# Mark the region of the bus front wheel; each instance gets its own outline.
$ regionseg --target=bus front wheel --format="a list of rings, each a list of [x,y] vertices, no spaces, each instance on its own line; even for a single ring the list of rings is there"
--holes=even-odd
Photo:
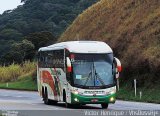
[[[71,108],[72,106],[73,105],[66,102],[66,104],[65,102],[66,108]]]
[[[103,103],[102,105],[101,103],[102,109],[107,109],[108,108],[108,104],[107,103]]]
[[[67,102],[67,96],[65,90],[63,90],[63,102],[65,102],[66,109],[67,108],[71,108],[72,105],[68,103]]]

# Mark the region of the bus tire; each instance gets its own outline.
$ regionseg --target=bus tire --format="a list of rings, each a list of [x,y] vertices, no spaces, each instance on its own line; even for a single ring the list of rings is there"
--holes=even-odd
[[[108,103],[102,103],[101,105],[102,109],[107,109],[108,107]]]
[[[72,106],[72,104],[66,102],[65,104],[66,108],[71,108]]]
[[[63,92],[63,102],[66,102],[66,93],[64,89]]]
[[[50,102],[50,104],[55,105],[59,102],[54,100],[49,100]]]
[[[65,104],[66,108],[70,108],[71,106],[71,104],[67,103],[67,96],[65,90],[63,90],[63,102],[65,102]]]
[[[42,94],[43,102],[45,97],[44,87],[42,87]]]
[[[51,103],[51,102],[48,98],[48,93],[47,88],[45,88],[44,101],[45,104],[50,105]]]
[[[79,109],[82,105],[83,104],[72,104],[72,107]]]

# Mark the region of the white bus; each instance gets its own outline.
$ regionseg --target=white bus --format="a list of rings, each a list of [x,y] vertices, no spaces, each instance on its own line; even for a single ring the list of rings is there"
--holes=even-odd
[[[119,72],[121,72],[121,64],[119,60],[113,56],[112,50],[106,43],[98,41],[71,41],[59,43],[45,47],[40,48],[38,52],[37,78],[38,86],[38,90],[40,95],[43,99],[45,104],[55,104],[58,102],[65,102],[67,108],[73,105],[98,104],[101,104],[102,108],[108,108],[108,103],[115,103],[116,97],[116,83],[119,76]]]

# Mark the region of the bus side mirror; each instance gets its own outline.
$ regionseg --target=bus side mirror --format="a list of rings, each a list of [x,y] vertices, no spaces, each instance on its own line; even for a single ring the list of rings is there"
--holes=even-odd
[[[122,70],[122,68],[120,60],[118,58],[114,57],[114,58],[116,65],[116,78],[119,78],[119,74]]]
[[[68,56],[66,59],[67,68],[67,72],[72,72],[71,60],[70,60]]]

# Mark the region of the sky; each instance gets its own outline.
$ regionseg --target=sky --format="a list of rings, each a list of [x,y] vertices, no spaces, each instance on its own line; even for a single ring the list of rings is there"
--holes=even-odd
[[[6,10],[11,10],[17,7],[17,6],[22,4],[21,1],[22,0],[0,0],[0,14],[1,14]]]

